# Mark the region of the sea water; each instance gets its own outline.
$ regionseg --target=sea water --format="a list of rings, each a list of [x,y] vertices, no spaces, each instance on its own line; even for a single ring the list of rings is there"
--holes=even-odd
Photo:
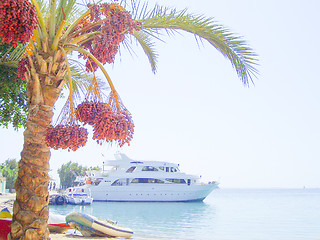
[[[55,206],[50,206],[51,212],[65,215],[70,212],[74,211],[86,213],[102,219],[110,219],[123,226],[130,227],[134,232],[133,240],[146,240],[150,239],[161,240],[320,240],[320,189],[216,189],[202,202],[169,203],[153,202],[96,202],[88,206],[75,206],[71,205]]]

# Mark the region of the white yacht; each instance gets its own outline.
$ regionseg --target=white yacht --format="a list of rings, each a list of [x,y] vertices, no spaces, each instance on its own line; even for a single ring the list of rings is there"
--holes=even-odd
[[[200,177],[183,173],[178,169],[179,165],[167,162],[149,161],[136,161],[129,158],[123,154],[119,153],[115,155],[116,160],[109,161],[103,164],[103,171],[89,171],[85,179],[78,178],[77,181],[81,182],[82,187],[87,187],[91,189],[91,193],[94,201],[122,201],[147,202],[151,201],[168,202],[201,201],[205,199],[214,189],[218,187],[218,183],[213,181],[205,184],[200,182]],[[106,169],[108,167],[111,169]]]

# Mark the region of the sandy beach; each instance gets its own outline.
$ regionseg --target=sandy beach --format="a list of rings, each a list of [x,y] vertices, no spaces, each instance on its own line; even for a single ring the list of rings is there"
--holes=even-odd
[[[15,194],[11,193],[8,193],[0,195],[0,210],[1,210],[6,207],[12,212],[13,203],[16,196]]]
[[[114,239],[120,239],[122,238],[118,238],[98,237],[85,237],[81,235],[78,235],[71,230],[70,229],[67,233],[61,234],[55,233],[51,233],[50,236],[51,240],[77,240],[75,239],[84,240],[89,240],[95,239],[104,240],[109,239],[107,240]],[[8,193],[0,195],[0,210],[7,207],[12,213],[12,211],[13,203],[16,196],[16,195],[11,193]],[[135,238],[130,238],[132,239],[139,240],[144,240],[140,238],[139,239]]]

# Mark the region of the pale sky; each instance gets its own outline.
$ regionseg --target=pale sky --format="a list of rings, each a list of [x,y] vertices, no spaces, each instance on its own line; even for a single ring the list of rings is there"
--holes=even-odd
[[[163,0],[161,1],[149,1],[149,6],[156,2],[161,5],[175,7],[182,10],[187,7],[190,13],[197,13],[212,17],[235,33],[241,34],[260,57],[260,75],[249,88],[243,86],[231,65],[219,52],[208,44],[198,46],[193,36],[189,34],[177,35],[171,38],[165,37],[166,43],[157,42],[157,49],[159,54],[157,75],[152,73],[147,59],[139,47],[135,46],[137,56],[131,56],[123,48],[114,65],[105,66],[124,104],[132,114],[135,125],[135,134],[130,146],[125,146],[121,149],[105,144],[101,146],[89,139],[86,147],[74,152],[52,150],[50,164],[52,177],[58,179],[57,170],[62,164],[71,160],[85,166],[101,166],[103,160],[112,159],[117,150],[136,160],[151,160],[168,161],[180,164],[180,169],[187,172],[202,175],[205,181],[219,180],[221,188],[235,187],[240,188],[265,188],[276,187],[285,188],[320,187],[320,93],[320,81],[317,73],[320,51],[318,47],[320,17],[318,13],[320,2],[316,0],[299,1],[289,0],[245,0],[241,1],[235,0],[216,1],[212,0]],[[23,131],[15,132],[11,129],[0,129],[0,163],[9,158],[19,158],[23,143]]]

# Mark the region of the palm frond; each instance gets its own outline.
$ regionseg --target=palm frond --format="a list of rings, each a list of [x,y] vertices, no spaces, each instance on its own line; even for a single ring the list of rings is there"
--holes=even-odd
[[[57,15],[56,16],[56,21],[58,26],[59,24],[59,22],[60,24],[63,18],[63,11],[66,12],[66,1],[68,0],[60,0],[56,11]]]
[[[69,21],[69,23],[73,22],[75,19],[85,11],[85,9],[81,9],[76,6],[76,0],[69,0],[68,4],[66,5],[66,9],[65,13],[68,17]]]
[[[47,37],[47,31],[45,22],[44,17],[44,16],[41,10],[47,10],[46,6],[44,5],[44,1],[40,0],[39,2],[36,0],[31,0],[31,1],[34,6],[37,13],[39,27],[38,25],[39,38],[40,37],[42,41],[42,39],[46,39]]]
[[[2,50],[4,51],[0,51],[0,65],[4,66],[13,67],[17,68],[19,60],[23,55],[25,51],[25,47],[21,45],[16,46],[18,47],[7,47],[9,48]]]
[[[242,81],[244,85],[249,85],[249,80],[253,81],[253,77],[258,73],[256,67],[258,63],[257,55],[255,53],[241,37],[231,33],[228,29],[214,21],[213,18],[207,18],[201,15],[196,15],[188,14],[186,9],[182,11],[157,6],[150,11],[144,13],[139,19],[142,23],[143,29],[147,29],[146,33],[150,33],[156,34],[163,30],[164,30],[169,34],[174,34],[181,30],[194,34],[200,38],[206,40],[227,58],[235,69],[239,77]]]
[[[48,18],[47,17],[48,24],[47,22],[48,27],[49,37],[53,40],[55,36],[56,26],[56,0],[50,0],[49,6],[50,4]]]
[[[52,40],[54,39],[56,35],[56,31],[58,30],[60,26],[63,21],[69,23],[73,21],[71,20],[74,20],[76,16],[79,16],[79,9],[75,6],[76,2],[76,0],[50,0],[49,7],[46,13],[47,24],[49,32],[49,36]]]
[[[49,3],[48,4],[47,0],[37,0],[37,2],[40,8],[40,11],[44,14],[42,15],[46,15],[47,11],[48,13],[49,5],[48,7]]]
[[[158,55],[155,50],[154,48],[155,44],[151,39],[149,34],[145,31],[134,31],[132,34],[132,36],[134,36],[139,44],[140,44],[144,52],[147,56],[153,73],[156,73],[157,67],[157,59]]]
[[[65,13],[66,19],[67,19],[69,23],[74,21],[75,17],[79,16],[80,11],[78,7],[76,7],[76,0],[60,0],[56,12],[57,10],[56,23],[56,27],[58,27],[63,19]]]

